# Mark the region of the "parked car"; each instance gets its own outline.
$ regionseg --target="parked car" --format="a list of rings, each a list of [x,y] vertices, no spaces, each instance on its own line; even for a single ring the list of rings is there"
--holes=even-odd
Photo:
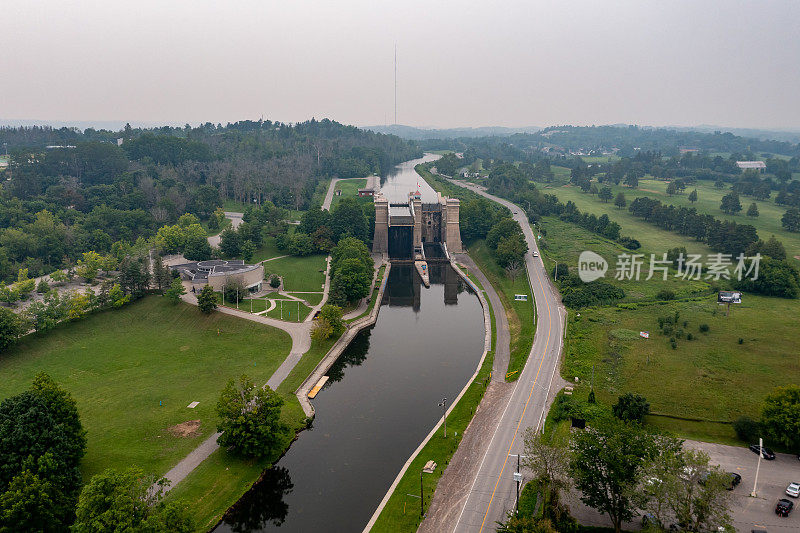
[[[763,458],[769,460],[774,460],[775,456],[774,452],[769,448],[765,446],[761,447],[757,444],[753,444],[748,448],[754,453],[759,454],[760,451]]]
[[[796,498],[800,496],[800,483],[795,482],[791,482],[788,486],[786,490],[786,494],[792,497]]]
[[[539,255],[538,251],[533,251],[533,257],[539,257]]]
[[[649,526],[654,526],[657,528],[663,528],[661,523],[656,516],[650,513],[647,513],[642,516],[642,528],[646,528]]]
[[[785,499],[781,499],[776,503],[775,513],[780,516],[784,517],[788,517],[793,508],[793,502],[789,500]]]
[[[741,479],[742,479],[740,474],[736,473],[729,472],[730,480],[730,484],[727,490],[733,490],[739,483],[740,485]]]

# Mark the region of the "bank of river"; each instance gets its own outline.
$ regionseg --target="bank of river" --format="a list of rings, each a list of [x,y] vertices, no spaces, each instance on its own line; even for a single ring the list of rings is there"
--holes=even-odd
[[[288,451],[236,505],[215,529],[216,533],[263,531],[279,529],[286,531],[361,531],[404,463],[441,416],[442,410],[438,405],[444,396],[452,401],[470,378],[483,351],[484,343],[483,312],[478,298],[448,264],[430,266],[431,288],[425,288],[412,265],[394,264],[391,269],[377,321],[374,327],[359,334],[328,372],[329,381],[313,402],[316,415],[312,428],[301,433]],[[416,190],[417,175],[413,168],[421,159],[403,164],[383,181],[382,190],[389,197],[408,195],[405,189]],[[428,186],[420,179],[420,189]]]

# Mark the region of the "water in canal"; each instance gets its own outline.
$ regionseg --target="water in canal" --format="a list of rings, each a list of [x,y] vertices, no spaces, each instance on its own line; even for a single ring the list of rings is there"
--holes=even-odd
[[[438,404],[443,397],[453,399],[472,375],[482,352],[484,339],[483,316],[479,301],[449,265],[430,265],[431,288],[425,288],[412,265],[393,264],[376,325],[358,336],[328,373],[330,379],[313,403],[316,411],[313,427],[301,433],[288,451],[252,490],[246,494],[214,531],[220,533],[276,530],[296,532],[325,531],[360,531],[365,525],[403,464],[441,416]]]

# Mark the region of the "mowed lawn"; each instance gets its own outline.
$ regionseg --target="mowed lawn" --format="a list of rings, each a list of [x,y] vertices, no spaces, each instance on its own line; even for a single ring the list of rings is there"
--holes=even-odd
[[[365,188],[367,184],[367,179],[361,178],[344,179],[337,182],[334,190],[340,190],[342,194],[338,195],[334,194],[331,204],[331,210],[335,207],[341,199],[349,197],[354,198],[358,198],[358,188]],[[366,198],[367,200],[372,201],[372,197]]]
[[[758,419],[762,400],[774,387],[800,383],[800,356],[797,349],[797,318],[800,314],[800,301],[744,294],[742,304],[733,306],[731,316],[725,317],[725,308],[717,305],[715,295],[689,300],[664,303],[639,304],[631,309],[612,307],[582,309],[578,318],[574,312],[570,312],[569,333],[562,375],[571,382],[577,376],[581,382],[580,394],[586,394],[593,375],[598,400],[608,404],[614,403],[621,393],[634,392],[644,395],[650,403],[652,412],[678,418],[651,416],[649,422],[689,437],[727,442],[735,441],[733,430],[728,424],[743,414]],[[669,336],[662,335],[657,318],[672,315],[677,311],[679,315],[679,326],[695,339],[677,338],[677,349],[672,349]],[[639,331],[650,331],[650,339],[639,338]],[[706,334],[699,331],[700,324],[708,324],[710,330]]]
[[[270,275],[277,274],[283,277],[285,292],[322,292],[325,280],[326,256],[318,254],[304,257],[291,256],[273,260],[264,263],[265,279],[269,279]]]
[[[257,383],[264,384],[289,352],[291,343],[289,335],[278,329],[217,313],[207,316],[187,304],[172,305],[160,296],[151,296],[122,309],[102,312],[42,334],[34,334],[0,356],[0,399],[27,389],[37,371],[46,371],[75,398],[84,428],[88,431],[87,452],[82,464],[85,479],[107,468],[124,468],[135,464],[152,474],[162,475],[214,431],[216,426],[215,403],[227,380],[246,373]],[[201,422],[198,434],[192,437],[174,437],[167,428],[198,418]],[[200,402],[194,410],[186,407],[193,401]]]
[[[664,204],[695,208],[699,213],[711,215],[721,220],[727,220],[742,224],[749,224],[755,227],[761,239],[766,240],[773,234],[783,242],[789,256],[800,256],[800,234],[784,231],[780,220],[787,208],[775,204],[773,198],[763,202],[740,194],[739,200],[743,208],[739,215],[726,215],[720,209],[721,198],[730,192],[729,186],[719,190],[708,181],[699,181],[687,187],[683,194],[670,196],[665,193],[668,182],[654,179],[642,179],[637,190],[622,186],[611,186],[615,198],[618,192],[624,193],[629,204],[636,197],[647,197],[659,200]],[[615,216],[621,218],[616,221],[622,225],[624,235],[630,235],[645,243],[635,234],[640,232],[640,225],[654,227],[643,220],[633,217],[626,209],[622,213],[610,202],[605,204],[594,195],[582,192],[579,188],[564,186],[552,190],[562,201],[573,200],[580,209],[599,215],[606,212],[613,221]],[[760,214],[758,217],[748,217],[744,214],[751,203],[756,203]],[[686,247],[690,250],[706,246],[686,238]],[[698,200],[693,203],[688,200],[688,194],[695,188],[698,192]],[[673,234],[677,240],[684,240],[680,235]],[[652,239],[648,233],[644,240]],[[708,253],[705,251],[698,251],[695,253]]]

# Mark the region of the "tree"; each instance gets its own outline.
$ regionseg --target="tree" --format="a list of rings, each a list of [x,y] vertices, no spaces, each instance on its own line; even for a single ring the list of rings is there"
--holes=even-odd
[[[513,283],[519,275],[521,268],[520,261],[513,259],[506,264],[505,269],[506,274]]]
[[[786,212],[781,218],[781,222],[784,229],[791,232],[800,232],[800,209],[796,208],[789,208]]]
[[[256,251],[256,245],[250,240],[245,240],[241,247],[241,252],[242,258],[247,264],[252,259]]]
[[[587,505],[609,516],[616,533],[620,532],[622,523],[633,518],[637,505],[635,488],[640,481],[644,467],[657,453],[658,449],[655,437],[638,424],[627,424],[621,421],[612,419],[601,421],[595,426],[578,433],[572,445],[572,458],[570,462],[570,471],[575,485],[582,493],[581,500]]]
[[[696,202],[698,199],[698,194],[696,189],[694,189],[688,196],[689,201],[692,203]]]
[[[725,214],[734,215],[740,212],[742,209],[738,194],[735,192],[731,192],[722,197],[720,208]]]
[[[231,228],[227,228],[221,232],[219,247],[222,253],[227,257],[231,258],[238,257],[241,251],[241,244],[242,244],[237,231]]]
[[[639,182],[639,178],[637,174],[633,173],[627,173],[624,179],[624,181],[625,185],[630,186],[628,187],[634,188],[638,187]]]
[[[168,300],[174,304],[177,304],[180,300],[182,295],[186,294],[186,291],[180,278],[174,278],[171,283],[170,288],[165,291],[164,295]]]
[[[569,457],[567,451],[567,443],[555,441],[555,433],[548,436],[529,427],[524,434],[524,465],[541,484],[546,500],[558,503],[560,491],[566,489],[569,485]]]
[[[21,498],[29,499],[33,497],[48,495],[49,500],[23,503],[24,508],[47,507],[55,518],[52,524],[52,530],[63,530],[72,522],[75,502],[80,489],[81,479],[79,464],[85,450],[86,440],[74,400],[47,375],[42,373],[36,376],[30,389],[4,400],[0,406],[0,493],[11,491]],[[14,495],[1,497],[0,516],[11,515],[9,519],[20,518],[23,508],[14,507]],[[28,481],[35,485],[26,492],[25,485]]]
[[[797,453],[800,453],[800,388],[796,385],[775,388],[764,400],[761,416],[761,426],[769,440],[786,447]]]
[[[179,502],[163,503],[163,490],[167,482],[166,479],[156,480],[151,476],[145,476],[140,469],[134,467],[123,471],[109,469],[92,477],[81,492],[76,511],[76,520],[72,528],[73,533],[139,532],[148,533],[162,531],[181,533],[189,533],[194,530],[194,522],[188,509]]]
[[[49,284],[47,283],[46,279],[42,278],[38,284],[36,289],[37,293],[42,294],[49,292],[50,288]]]
[[[605,186],[600,189],[600,190],[598,194],[598,198],[602,200],[605,203],[609,202],[613,197],[613,195],[612,191],[610,187]]]
[[[118,283],[114,283],[110,289],[108,295],[108,300],[110,305],[114,308],[119,308],[130,302],[131,298],[131,295],[126,295]]]
[[[334,302],[354,302],[369,295],[370,288],[372,277],[371,269],[367,270],[364,265],[358,259],[352,258],[347,258],[338,262],[331,281],[331,293],[334,297]]]
[[[329,304],[327,304],[321,309],[312,332],[312,338],[323,340],[333,336],[339,337],[344,332],[345,326],[342,318],[343,314],[341,307]]]
[[[17,314],[9,309],[4,307],[0,307],[0,350],[4,350],[12,345],[25,333],[23,322]]]
[[[671,196],[677,194],[678,194],[679,190],[678,191],[678,186],[675,181],[670,181],[666,187],[666,191],[667,195]]]
[[[634,422],[641,423],[646,415],[649,413],[650,406],[645,397],[629,392],[619,397],[617,403],[613,406],[612,411],[615,417],[627,422]]]
[[[197,296],[197,300],[200,311],[206,314],[209,314],[217,308],[217,298],[213,288],[209,285],[205,285]]]
[[[528,246],[521,233],[506,237],[503,237],[498,244],[494,254],[497,260],[498,264],[504,268],[508,266],[512,262],[522,262],[524,258],[524,254],[528,251]]]
[[[290,428],[279,419],[283,401],[281,397],[267,386],[259,388],[244,375],[237,382],[230,380],[222,392],[216,407],[216,411],[219,418],[217,429],[222,432],[217,441],[220,445],[239,455],[247,457],[263,458],[273,456],[281,449],[290,432]]]
[[[619,192],[616,197],[614,201],[614,205],[618,208],[621,209],[625,207],[626,207],[627,203],[625,196],[623,192]]]
[[[0,493],[0,533],[10,533],[16,531],[57,531],[67,525],[61,515],[65,511],[59,508],[63,503],[65,496],[49,479],[55,474],[52,470],[55,463],[52,454],[48,452],[35,462],[31,456],[26,460],[23,470],[12,479],[5,492]]]
[[[369,225],[360,204],[353,198],[343,198],[332,211],[331,216],[331,230],[333,231],[334,241],[338,242],[342,238],[348,236],[354,237],[360,240],[365,241],[369,239]]]
[[[750,217],[755,218],[759,216],[759,212],[757,204],[753,201],[747,209],[746,216]]]

